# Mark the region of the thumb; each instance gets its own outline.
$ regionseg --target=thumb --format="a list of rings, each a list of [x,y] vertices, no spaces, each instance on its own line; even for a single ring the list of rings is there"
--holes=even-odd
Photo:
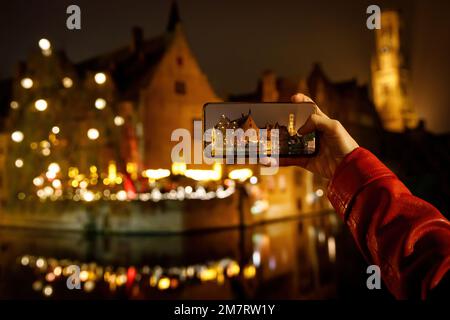
[[[314,102],[311,98],[301,93],[297,93],[291,97],[291,101],[295,103],[312,102]]]
[[[323,132],[328,133],[333,131],[335,127],[335,123],[336,121],[319,114],[312,114],[307,120],[303,126],[298,129],[297,133],[301,135],[304,135],[312,132],[317,130]]]

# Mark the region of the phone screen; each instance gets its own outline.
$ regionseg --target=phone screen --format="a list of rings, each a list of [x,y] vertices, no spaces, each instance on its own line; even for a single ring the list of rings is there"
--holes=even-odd
[[[275,155],[282,157],[293,157],[312,156],[316,154],[318,147],[316,132],[301,135],[296,131],[302,126],[314,111],[315,105],[309,101],[304,103],[209,103],[204,106],[203,125],[205,137],[204,146],[210,146],[211,156],[218,157],[225,157],[231,155],[239,157],[248,157],[256,154],[256,156]]]

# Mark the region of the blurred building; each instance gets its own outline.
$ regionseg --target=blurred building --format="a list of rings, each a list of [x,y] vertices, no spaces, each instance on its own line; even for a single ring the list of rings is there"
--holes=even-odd
[[[189,47],[175,2],[171,9],[166,31],[160,36],[145,40],[142,29],[134,27],[130,44],[118,49],[75,64],[68,59],[65,53],[54,48],[46,38],[39,41],[39,50],[33,50],[26,61],[19,63],[5,99],[10,106],[6,127],[4,170],[10,184],[1,192],[11,205],[3,223],[22,226],[22,221],[40,216],[41,220],[31,222],[59,227],[56,220],[60,219],[66,229],[80,229],[84,225],[92,229],[178,231],[182,230],[248,224],[295,215],[329,207],[321,184],[314,181],[312,174],[297,168],[281,168],[277,175],[267,177],[259,176],[259,167],[255,165],[231,166],[192,164],[195,159],[185,159],[187,163],[172,163],[171,155],[173,147],[180,141],[170,141],[175,129],[189,130],[192,142],[201,144],[202,135],[195,136],[194,123],[201,129],[203,103],[220,101]],[[98,200],[94,210],[84,211],[67,202],[90,202]],[[110,200],[114,201],[139,200],[139,205],[109,204]],[[168,205],[156,203],[162,199],[172,203]],[[40,213],[22,218],[22,213]],[[64,219],[59,218],[61,210],[65,212]]]
[[[20,63],[13,79],[2,83],[1,103],[11,106],[0,145],[0,174],[9,179],[0,181],[1,198],[15,201],[35,198],[56,200],[60,199],[90,202],[94,200],[154,200],[154,203],[135,206],[113,205],[117,219],[113,220],[102,213],[92,218],[91,224],[123,231],[168,227],[176,230],[204,228],[211,224],[222,227],[239,224],[249,224],[331,208],[325,194],[327,181],[299,167],[281,167],[276,175],[260,176],[258,165],[202,166],[183,163],[172,163],[171,152],[177,141],[170,141],[174,129],[188,129],[192,136],[195,121],[202,122],[202,104],[220,100],[190,49],[182,27],[177,7],[173,4],[165,34],[152,39],[145,39],[141,28],[133,28],[131,44],[76,64],[68,60],[64,52],[54,50],[48,41],[39,44],[42,50],[32,53],[26,62]],[[371,100],[368,88],[354,81],[332,82],[317,63],[306,79],[292,80],[280,77],[269,71],[263,74],[254,92],[229,97],[230,101],[253,102],[288,102],[293,93],[302,92],[310,95],[329,117],[338,119],[361,145],[379,154],[389,154],[386,143],[397,139],[387,135],[385,130],[400,131],[413,125],[411,113],[406,112],[406,94],[399,47],[398,16],[384,15],[389,32],[377,35],[377,48],[392,48],[377,51],[373,84],[375,104]],[[234,170],[238,186],[235,194],[229,182],[225,192],[226,181]],[[162,198],[177,204],[168,206],[157,204]],[[196,201],[184,198],[198,190]],[[217,198],[212,201],[198,201],[207,199],[211,192]],[[197,220],[182,212],[196,212]],[[44,211],[59,213],[61,209],[56,207]],[[151,211],[154,220],[143,222]],[[99,205],[98,212],[107,210]]]
[[[107,54],[96,57],[80,64],[79,68],[90,70],[100,70],[111,75],[114,82],[116,84],[119,104],[129,106],[130,111],[134,109],[135,115],[136,134],[139,140],[139,150],[142,155],[143,167],[148,168],[170,168],[172,164],[171,157],[171,151],[176,142],[170,142],[172,132],[178,128],[186,128],[192,132],[194,127],[194,121],[202,121],[202,107],[205,102],[215,102],[219,100],[207,78],[200,68],[198,63],[190,48],[181,23],[176,3],[171,8],[168,25],[164,34],[152,39],[144,39],[143,31],[139,27],[134,28],[131,44]]]

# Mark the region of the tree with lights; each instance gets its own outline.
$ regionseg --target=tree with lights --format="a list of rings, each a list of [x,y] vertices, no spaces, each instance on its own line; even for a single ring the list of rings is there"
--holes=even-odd
[[[63,52],[53,52],[50,42],[42,38],[39,42],[40,51],[32,54],[26,63],[22,63],[14,84],[9,123],[11,138],[8,163],[10,167],[8,181],[11,203],[17,203],[16,200],[47,199],[55,200],[68,199],[90,201],[101,198],[106,194],[104,190],[113,191],[121,190],[124,177],[117,170],[125,167],[120,159],[119,144],[120,127],[124,122],[121,117],[116,115],[113,83],[109,75],[98,70],[91,71],[79,70],[70,63]]]

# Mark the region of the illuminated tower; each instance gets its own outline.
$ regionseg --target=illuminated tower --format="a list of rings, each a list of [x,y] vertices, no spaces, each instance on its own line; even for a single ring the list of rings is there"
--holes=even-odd
[[[289,116],[289,122],[288,129],[289,133],[291,136],[295,135],[296,131],[295,130],[295,115],[292,113],[290,113]]]
[[[406,128],[413,128],[417,126],[417,116],[413,110],[409,100],[408,86],[408,73],[404,66],[403,57],[401,53],[400,36],[400,19],[397,11],[384,11],[381,17],[381,29],[376,29],[376,53],[372,60],[372,87],[374,102],[383,124],[384,128],[389,131],[402,131]]]

